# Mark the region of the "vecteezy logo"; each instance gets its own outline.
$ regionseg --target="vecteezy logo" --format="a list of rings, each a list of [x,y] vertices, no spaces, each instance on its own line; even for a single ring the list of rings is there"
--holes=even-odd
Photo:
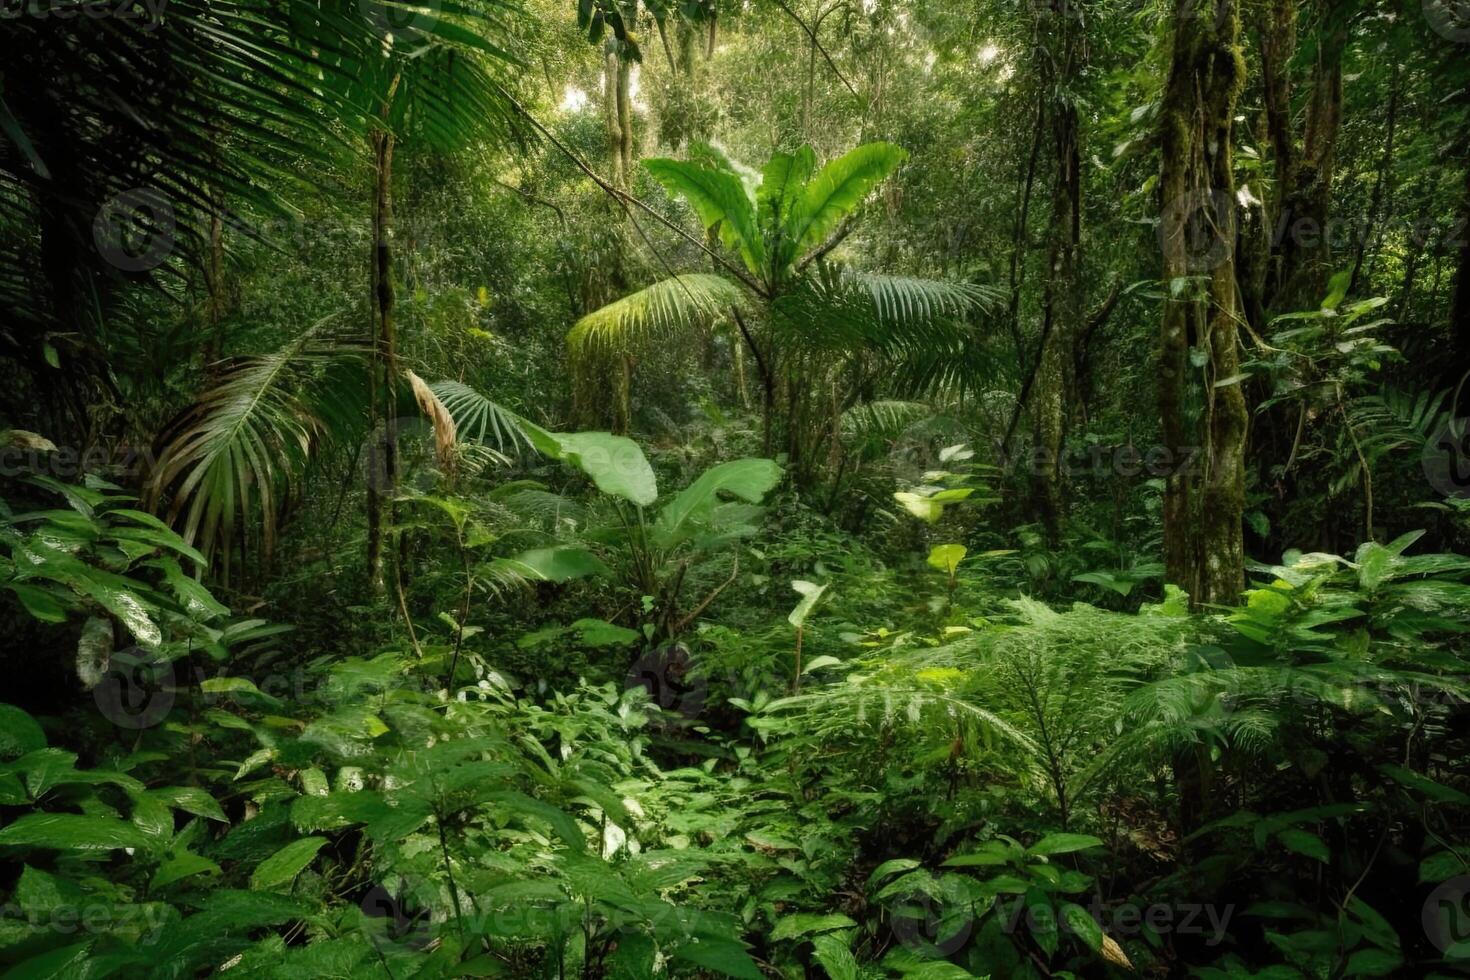
[[[402,876],[391,881],[373,886],[360,902],[362,931],[380,951],[390,947],[408,950],[424,950],[433,939],[432,894],[426,893],[424,883]]]
[[[1448,958],[1470,958],[1470,875],[1461,875],[1443,882],[1433,890],[1423,906],[1421,920],[1430,941]]]
[[[165,718],[173,706],[176,696],[175,675],[172,663],[160,655],[135,646],[112,654],[105,673],[92,690],[96,705],[104,717],[120,728],[140,730],[155,726]]]
[[[920,956],[930,959],[945,959],[962,949],[969,939],[974,927],[974,917],[970,904],[958,901],[948,901],[934,896],[925,891],[916,891],[889,907],[891,927],[896,938],[907,948]]]
[[[1470,497],[1470,418],[1453,418],[1440,428],[1425,444],[1421,453],[1421,464],[1427,480],[1434,488],[1446,497],[1465,498]]]
[[[381,36],[409,37],[416,33],[430,32],[436,26],[440,12],[440,0],[359,0],[359,10]]]
[[[692,720],[703,711],[707,691],[704,679],[694,671],[690,651],[684,644],[671,643],[644,653],[631,666],[625,682],[625,690],[641,685],[647,692],[651,701],[665,711],[680,714]]]
[[[122,192],[107,201],[98,212],[93,222],[93,237],[99,252],[110,264],[126,272],[146,272],[162,264],[172,252],[176,239],[176,218],[172,205],[161,192],[153,188],[138,188]]]
[[[1423,12],[1432,29],[1444,38],[1457,43],[1470,43],[1470,0],[1423,0]]]
[[[1159,225],[1160,246],[1166,258],[1174,256],[1180,257],[1184,271],[1197,274],[1213,270],[1233,255],[1235,229],[1234,214],[1235,201],[1232,195],[1222,190],[1196,190],[1165,202]]]

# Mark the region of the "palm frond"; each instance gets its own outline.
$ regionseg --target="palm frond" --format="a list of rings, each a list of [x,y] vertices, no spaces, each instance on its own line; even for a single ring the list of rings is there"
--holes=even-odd
[[[843,268],[829,267],[802,280],[773,304],[772,327],[793,347],[819,353],[845,353],[864,352],[892,356],[907,352],[936,351],[956,354],[972,341],[962,319],[967,313],[988,308],[995,295],[987,288],[966,284],[855,272]]]
[[[169,522],[180,523],[183,537],[208,555],[230,546],[241,529],[248,543],[251,529],[258,526],[261,550],[268,559],[276,536],[278,516],[293,495],[312,454],[321,441],[348,435],[326,421],[364,417],[358,402],[366,386],[362,374],[366,343],[330,336],[322,321],[273,353],[235,360],[164,433],[162,449],[147,483],[145,501],[155,509],[166,502]]]
[[[471,439],[484,444],[492,444],[502,453],[513,453],[531,444],[520,416],[460,381],[444,380],[426,386],[453,418],[458,437],[462,440]]]
[[[866,443],[876,441],[890,441],[898,439],[904,432],[916,423],[933,415],[935,410],[927,403],[912,401],[880,400],[854,406],[843,413],[841,420],[843,438]]]
[[[824,165],[806,185],[790,209],[785,237],[795,245],[794,257],[810,249],[820,247],[842,220],[857,209],[870,191],[895,171],[907,157],[907,152],[892,143],[874,142],[859,146]]]
[[[670,277],[613,302],[585,316],[574,325],[567,337],[568,348],[575,354],[632,352],[677,333],[708,325],[745,302],[745,294],[740,288],[721,276],[695,273]]]

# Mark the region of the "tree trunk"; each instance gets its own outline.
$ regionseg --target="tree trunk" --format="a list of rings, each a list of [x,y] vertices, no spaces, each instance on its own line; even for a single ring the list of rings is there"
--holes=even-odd
[[[371,144],[374,161],[373,256],[374,330],[373,360],[370,377],[370,400],[374,435],[379,411],[385,428],[376,458],[370,465],[367,491],[368,503],[368,564],[370,584],[376,595],[385,591],[383,560],[384,514],[392,524],[391,502],[396,486],[396,424],[393,395],[396,375],[396,337],[393,314],[396,299],[391,267],[392,211],[391,181],[394,137],[382,128],[372,133]]]
[[[616,102],[618,121],[618,145],[622,175],[625,187],[631,186],[633,178],[634,156],[634,144],[630,88],[632,64],[627,59],[619,58],[618,63]]]
[[[1159,397],[1163,436],[1173,460],[1164,495],[1164,552],[1167,580],[1188,590],[1194,603],[1235,602],[1243,586],[1244,451],[1248,416],[1240,383],[1236,331],[1239,318],[1234,258],[1236,202],[1232,163],[1233,115],[1244,80],[1244,65],[1239,48],[1239,19],[1235,0],[1178,0],[1174,19],[1172,59],[1163,99],[1160,188],[1162,203],[1161,239],[1167,296],[1162,315]],[[1201,370],[1194,370],[1189,357],[1193,347],[1207,359]]]
[[[609,49],[604,56],[603,97],[603,117],[611,180],[614,186],[621,188],[625,186],[625,175],[623,165],[621,116],[619,106],[622,71],[618,55]]]
[[[1043,32],[1057,39],[1055,54],[1040,59],[1042,83],[1048,90],[1055,156],[1055,174],[1048,234],[1048,271],[1042,299],[1043,331],[1032,411],[1034,436],[1033,499],[1049,537],[1055,542],[1063,516],[1062,475],[1065,431],[1070,412],[1073,383],[1073,349],[1082,321],[1080,171],[1079,125],[1073,90],[1081,71],[1080,20],[1084,12],[1080,4],[1064,4],[1051,12]]]
[[[1315,307],[1324,294],[1332,264],[1330,206],[1336,147],[1342,119],[1342,62],[1348,36],[1348,14],[1345,0],[1331,0],[1326,4],[1308,100],[1301,156],[1293,166],[1276,233],[1280,248],[1280,274],[1269,305],[1281,311]]]

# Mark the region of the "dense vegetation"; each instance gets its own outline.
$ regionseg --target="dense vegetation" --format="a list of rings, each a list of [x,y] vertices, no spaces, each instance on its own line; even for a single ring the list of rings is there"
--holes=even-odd
[[[328,0],[0,1],[0,377],[0,977],[1002,978],[1162,976],[1296,978],[1470,975],[1470,412],[1470,15],[1458,0]]]

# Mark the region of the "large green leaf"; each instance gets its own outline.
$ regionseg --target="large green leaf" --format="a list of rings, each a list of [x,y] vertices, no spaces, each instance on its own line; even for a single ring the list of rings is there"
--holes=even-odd
[[[29,813],[20,817],[0,830],[0,845],[24,846],[65,850],[104,850],[126,848],[146,849],[150,841],[139,828],[130,823],[110,817],[62,813]]]
[[[683,197],[697,214],[706,230],[717,228],[725,246],[738,252],[753,275],[763,278],[765,271],[765,247],[756,222],[754,204],[738,176],[729,171],[692,162],[661,158],[643,160],[644,168],[672,194]]]
[[[791,585],[802,597],[797,605],[788,616],[788,622],[799,629],[804,626],[811,613],[826,593],[830,583],[820,585],[804,580],[792,580]]]
[[[607,568],[595,555],[583,548],[570,545],[528,550],[510,558],[497,559],[493,564],[498,568],[510,571],[530,581],[562,582],[605,573]]]
[[[775,270],[784,271],[794,258],[796,243],[786,238],[786,219],[803,191],[815,167],[815,153],[809,145],[804,145],[793,154],[775,152],[766,164],[756,196],[758,221],[761,230],[768,240],[771,253],[771,265]]]
[[[40,726],[27,712],[13,705],[0,703],[0,762],[21,756],[46,746],[46,737]]]
[[[808,183],[792,208],[787,221],[786,237],[795,242],[797,255],[822,244],[844,218],[856,210],[872,189],[896,170],[907,157],[906,151],[893,144],[881,141],[862,145],[826,164]]]
[[[701,476],[667,503],[660,512],[659,523],[661,529],[671,534],[678,533],[691,523],[707,519],[723,491],[749,503],[758,503],[781,480],[782,468],[774,460],[759,458],[744,458],[723,463],[706,470]]]
[[[657,485],[653,471],[637,444],[628,438],[603,432],[554,433],[525,422],[528,437],[535,448],[546,456],[569,463],[590,477],[601,491],[643,506],[651,505],[657,499]]]
[[[763,975],[742,945],[732,940],[706,939],[695,939],[676,948],[673,952],[675,958],[687,961],[701,967],[744,980],[763,980]]]
[[[311,863],[317,853],[327,842],[326,838],[313,836],[295,840],[281,848],[258,865],[251,877],[251,889],[261,891],[271,891],[289,883]]]

